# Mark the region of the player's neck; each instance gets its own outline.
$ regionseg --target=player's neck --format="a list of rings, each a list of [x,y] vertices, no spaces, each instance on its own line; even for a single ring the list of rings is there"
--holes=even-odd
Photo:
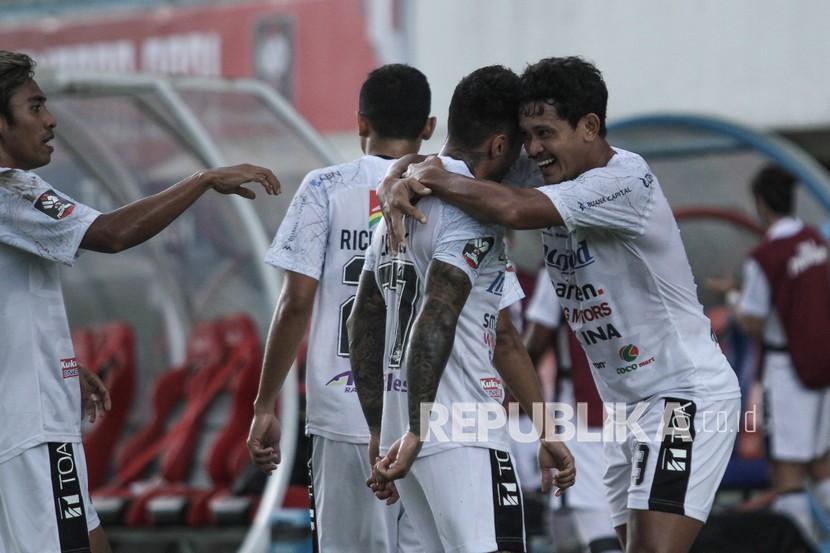
[[[477,178],[489,179],[490,175],[485,166],[484,162],[486,157],[483,153],[473,151],[455,146],[450,142],[446,142],[439,155],[446,156],[458,160],[463,161],[467,166],[473,176]]]
[[[390,139],[373,136],[366,137],[365,154],[368,155],[383,156],[393,158],[399,158],[405,155],[419,152],[421,140],[394,139]]]
[[[615,154],[615,152],[611,146],[603,139],[596,141],[594,146],[589,152],[586,161],[586,165],[581,174],[590,170],[599,168],[606,167]]]

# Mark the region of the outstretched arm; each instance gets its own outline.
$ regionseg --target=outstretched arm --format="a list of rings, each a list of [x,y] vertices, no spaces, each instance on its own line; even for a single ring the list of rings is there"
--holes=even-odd
[[[295,359],[309,321],[318,284],[316,279],[296,272],[286,271],[283,286],[268,333],[257,395],[254,404],[254,414],[247,441],[250,456],[259,469],[269,474],[279,464],[281,456],[279,447],[280,435],[280,424],[275,412],[277,399],[287,374]]]
[[[375,442],[380,433],[383,404],[383,379],[384,363],[386,304],[371,271],[363,271],[360,278],[357,295],[347,325],[349,344],[349,355],[354,379],[360,403],[371,434]],[[373,457],[369,462],[375,462]]]
[[[534,410],[534,405],[544,406],[542,392],[534,366],[524,346],[520,335],[512,323],[507,308],[500,311],[497,326],[497,339],[494,354],[493,363],[510,391],[518,400],[526,412],[532,419],[540,438],[538,457],[541,474],[541,487],[543,492],[549,491],[554,485],[558,487],[556,495],[560,495],[566,489],[575,483],[576,470],[573,457],[567,447],[556,437],[554,424],[543,407]]]
[[[280,183],[269,169],[252,165],[244,164],[236,166],[220,168],[202,171],[184,179],[161,192],[141,199],[108,213],[100,215],[89,227],[80,245],[84,249],[107,253],[116,253],[140,244],[156,235],[171,223],[203,194],[211,188],[223,194],[236,194],[248,199],[254,199],[255,193],[242,185],[249,182],[259,182],[269,194],[278,194],[281,190]]]

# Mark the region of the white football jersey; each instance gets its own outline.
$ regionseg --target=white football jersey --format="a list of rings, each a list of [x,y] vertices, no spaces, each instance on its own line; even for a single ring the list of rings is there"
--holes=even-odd
[[[477,422],[462,425],[453,433],[453,406],[464,406],[467,415],[456,416],[481,421],[478,405],[500,410],[505,394],[500,377],[492,365],[499,311],[522,299],[524,295],[505,253],[502,227],[477,221],[456,208],[433,197],[424,197],[417,204],[429,221],[423,225],[410,218],[406,218],[407,246],[396,257],[390,256],[385,221],[380,222],[367,255],[365,270],[372,271],[387,306],[384,381],[384,399],[380,451],[385,452],[409,427],[407,372],[405,360],[411,330],[425,293],[427,271],[431,261],[436,259],[460,269],[470,278],[472,289],[459,317],[453,347],[439,384],[435,403],[450,413],[449,421],[439,425],[440,431],[428,435],[420,454],[424,456],[449,448],[467,445],[509,451],[506,424],[488,432],[486,437],[477,435]],[[464,162],[449,158],[441,158],[447,170],[471,176]],[[440,441],[441,434],[450,440]]]
[[[605,167],[590,170],[574,180],[538,188],[555,206],[564,219],[565,227],[549,227],[543,231],[544,260],[562,308],[562,316],[570,325],[587,354],[601,398],[607,402],[634,402],[656,395],[670,393],[713,400],[740,397],[737,378],[721,351],[697,297],[696,286],[676,222],[658,181],[643,158],[631,152],[615,149],[615,154]]]
[[[0,272],[3,289],[0,299],[0,415],[4,422],[0,427],[0,464],[38,443],[76,441],[81,439],[81,421],[79,371],[72,344],[61,287],[59,264],[72,265],[84,235],[99,213],[57,191],[35,174],[30,172],[0,168]]]
[[[369,433],[358,399],[349,361],[346,321],[351,311],[364,261],[364,252],[371,242],[372,231],[382,217],[374,190],[393,160],[367,155],[350,162],[313,171],[306,176],[294,197],[265,258],[266,262],[276,267],[306,275],[319,281],[311,319],[306,368],[307,434],[315,434],[334,440],[355,443],[368,443]]]

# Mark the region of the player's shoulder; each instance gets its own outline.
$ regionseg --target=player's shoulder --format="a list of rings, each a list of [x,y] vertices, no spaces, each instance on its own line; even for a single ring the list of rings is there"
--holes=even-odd
[[[618,148],[613,148],[614,154],[606,166],[590,170],[577,177],[576,181],[600,183],[607,182],[613,182],[619,185],[625,183],[638,184],[647,189],[656,183],[656,178],[645,159],[638,154]]]
[[[28,191],[37,191],[49,188],[49,185],[35,173],[19,169],[15,169],[0,167],[0,189],[7,192],[23,194]]]
[[[367,155],[346,162],[312,170],[306,175],[304,182],[311,188],[320,190],[330,194],[340,190],[356,187],[364,188],[376,186],[393,160]]]

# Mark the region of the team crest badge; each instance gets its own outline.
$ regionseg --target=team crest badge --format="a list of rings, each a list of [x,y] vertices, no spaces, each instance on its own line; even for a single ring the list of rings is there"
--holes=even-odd
[[[34,207],[49,216],[57,220],[60,220],[70,216],[74,210],[75,204],[60,196],[54,190],[50,189],[40,195],[36,201]]]
[[[486,255],[492,249],[495,242],[494,238],[488,238],[479,238],[468,241],[463,250],[463,256],[468,265],[474,269],[479,269],[478,268]]]

